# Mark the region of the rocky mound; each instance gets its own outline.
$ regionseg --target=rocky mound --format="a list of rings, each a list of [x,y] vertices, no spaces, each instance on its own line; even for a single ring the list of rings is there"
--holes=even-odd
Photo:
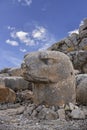
[[[71,34],[66,38],[65,38],[62,40],[54,44],[49,48],[48,49],[48,50],[52,50],[53,52],[53,50],[60,51],[68,55],[70,58],[74,66],[74,68],[80,71],[80,73],[87,73],[87,20],[86,18],[83,22],[83,24],[81,24],[78,30],[78,33],[75,33],[75,32]]]

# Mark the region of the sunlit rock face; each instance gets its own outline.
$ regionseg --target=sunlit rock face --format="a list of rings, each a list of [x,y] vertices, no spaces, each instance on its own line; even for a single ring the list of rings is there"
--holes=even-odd
[[[87,17],[86,20],[85,18],[80,26],[79,30],[79,34],[81,38],[87,37]]]
[[[12,89],[5,87],[5,84],[3,80],[1,78],[0,81],[0,103],[14,103],[16,100],[16,95],[14,91]]]
[[[87,74],[80,74],[76,76],[76,99],[78,104],[87,105]]]
[[[38,104],[42,103],[48,105],[60,105],[58,106],[71,102],[75,103],[76,96],[75,91],[75,77],[73,67],[71,62],[67,56],[61,52],[55,51],[42,51],[40,52],[36,52],[30,53],[26,55],[25,54],[23,65],[22,63],[22,67],[24,71],[24,75],[23,75],[25,79],[29,81],[34,83],[33,91],[34,93],[34,99],[33,99],[36,104]]]
[[[72,61],[74,68],[74,69],[79,70],[80,73],[87,73],[87,18],[85,19],[84,19],[80,25],[78,30],[76,31],[77,30],[70,32],[70,35],[69,36],[54,44],[50,47],[49,46],[48,50],[55,51],[59,51],[64,53],[68,55],[69,56],[71,61]]]

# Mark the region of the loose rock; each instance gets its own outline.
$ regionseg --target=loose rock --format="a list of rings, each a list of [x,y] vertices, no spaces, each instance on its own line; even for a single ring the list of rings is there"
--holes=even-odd
[[[74,119],[85,119],[85,115],[83,111],[79,109],[74,109],[71,113],[71,117]]]
[[[15,91],[17,91],[20,90],[18,91],[28,89],[28,85],[29,83],[22,78],[24,77],[18,77],[14,76],[10,77],[11,76],[7,77],[0,77],[0,79],[4,81],[6,87],[10,88]]]
[[[65,115],[65,110],[63,109],[59,109],[58,111],[59,119],[65,119],[66,118]]]
[[[24,71],[20,68],[12,68],[8,70],[8,74],[11,76],[18,76],[18,77],[22,76],[23,72]]]
[[[17,93],[17,100],[20,102],[24,102],[22,101],[26,102],[28,100],[32,100],[33,102],[33,92],[29,90],[24,90],[26,91],[18,92]]]
[[[85,80],[82,80],[80,84],[77,86],[76,93],[76,98],[78,103],[80,104],[87,105],[87,79],[83,79]]]
[[[74,33],[72,33],[67,37],[57,43],[53,44],[50,48],[47,49],[53,51],[58,51],[62,52],[66,54],[70,57],[70,59],[72,62],[74,66],[74,68],[80,71],[80,73],[87,73],[87,19],[84,19],[83,22],[83,24],[81,24],[78,30],[78,33],[72,32]]]
[[[9,88],[5,87],[0,87],[0,103],[4,103],[9,102],[14,103],[16,100],[16,95],[14,91]]]

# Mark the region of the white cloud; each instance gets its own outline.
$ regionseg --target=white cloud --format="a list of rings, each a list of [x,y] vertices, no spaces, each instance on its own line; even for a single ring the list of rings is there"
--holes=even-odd
[[[84,25],[84,21],[80,21],[82,22],[80,23],[79,27],[83,25]]]
[[[32,33],[33,38],[35,38],[39,40],[44,40],[46,36],[46,29],[43,27],[36,27],[35,31],[34,29]]]
[[[20,48],[20,51],[23,52],[27,52],[27,50],[25,49]]]
[[[14,29],[10,34],[11,37],[15,39],[17,36],[16,35],[16,31]]]
[[[85,25],[83,24],[87,23],[87,18],[84,18],[82,22],[81,20],[80,26]]]
[[[79,34],[79,30],[77,29],[74,30],[67,33],[70,35],[72,35],[74,33]]]
[[[19,3],[21,3],[21,5],[22,5],[27,6],[25,5],[30,6],[32,2],[32,1],[33,0],[18,0]]]
[[[31,30],[29,31],[31,32],[22,31],[24,30],[19,30],[19,31],[15,29],[11,30],[10,31],[10,37],[15,41],[19,40],[20,42],[18,43],[22,43],[26,46],[38,46],[38,48],[44,49],[48,47],[56,41],[53,35],[49,32],[47,28],[42,26],[36,25],[33,26],[35,27]],[[24,51],[26,50],[19,50],[23,52]],[[9,39],[8,43],[10,41]]]
[[[6,39],[6,43],[13,46],[18,46],[19,45],[17,41],[12,40],[8,39],[7,41]]]
[[[23,31],[19,31],[15,33],[15,35],[18,39],[19,37],[19,40],[26,43],[28,39],[28,33]]]
[[[8,28],[7,26],[8,30],[15,30],[15,27],[8,26]]]
[[[37,50],[39,51],[46,50],[48,48],[54,43],[56,42],[55,38],[52,36],[50,34],[47,40],[45,44],[44,42],[42,47]]]
[[[15,30],[10,33],[10,34],[12,38],[19,38],[21,40],[27,39],[25,38],[28,37],[28,33],[23,31],[17,31]]]
[[[17,38],[23,43],[25,43],[25,45],[34,45],[35,44],[33,39],[31,39],[28,32],[20,31],[14,31],[10,33],[10,34],[12,38]]]
[[[41,43],[41,47],[39,48],[39,52],[41,50],[45,50],[54,43],[56,42],[55,38],[54,37],[45,27],[41,26],[36,26],[34,30],[32,31],[32,35],[33,39],[37,42],[37,46],[39,44],[40,45]]]
[[[18,31],[20,32],[16,32],[16,36],[20,38],[21,40],[25,39],[26,36],[27,38],[28,34],[29,33],[22,31]]]

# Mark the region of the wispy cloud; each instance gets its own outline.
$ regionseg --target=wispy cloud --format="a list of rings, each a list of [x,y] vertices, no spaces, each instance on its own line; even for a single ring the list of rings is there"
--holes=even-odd
[[[56,40],[53,36],[49,35],[49,37],[48,37],[46,42],[41,45],[43,46],[38,49],[39,51],[44,50],[45,50],[50,47],[50,46],[56,42]]]
[[[9,67],[10,65],[10,67],[15,66],[20,66],[22,61],[22,59],[20,57],[19,59],[17,55],[14,54],[16,53],[14,53],[9,50],[10,51],[0,49],[0,52],[2,56],[0,59],[1,63],[0,61],[0,67],[3,67],[1,68],[5,67]]]
[[[7,38],[6,43],[13,46],[18,46],[19,45],[18,42],[13,40],[8,39]]]
[[[8,28],[7,26],[8,30],[15,30],[15,27],[8,26]]]
[[[27,52],[27,50],[25,49],[20,48],[20,51],[24,53],[25,52]]]
[[[33,30],[32,35],[34,39],[35,37],[37,41],[40,41],[38,42],[43,44],[42,45],[39,49],[40,50],[45,50],[54,43],[56,42],[56,39],[53,34],[50,33],[47,28],[46,28],[42,26],[36,26],[36,28],[37,29]]]
[[[46,7],[43,7],[42,10],[43,12],[47,11]]]
[[[21,3],[21,5],[26,6],[30,6],[32,2],[32,0],[18,0],[19,3]]]
[[[80,26],[84,25],[84,21],[81,21],[80,25],[78,26]]]
[[[83,21],[82,20],[79,26],[81,26],[85,24],[86,22],[87,24],[87,18],[84,18]]]
[[[79,34],[79,30],[77,29],[74,30],[67,33],[70,35],[72,35],[74,33]]]
[[[42,49],[42,48],[44,49],[48,47],[56,41],[54,35],[51,34],[46,27],[40,26],[36,24],[37,25],[33,25],[35,26],[28,32],[21,30],[16,30],[16,28],[14,27],[10,27],[10,25],[8,29],[10,30],[10,36],[12,40],[13,38],[13,41],[19,41],[19,43],[22,48],[21,50],[19,49],[21,52],[25,52],[24,48],[22,47],[22,43],[24,44],[23,47],[24,45],[26,50],[26,46],[35,46],[33,47],[37,46]],[[8,42],[10,44],[11,44],[11,40],[6,40],[6,44]]]
[[[76,29],[67,33],[70,35],[72,35],[74,33],[79,34],[79,29]],[[87,20],[85,18],[84,20],[80,22],[79,27],[83,26],[86,21],[87,23]]]
[[[47,43],[40,48],[39,49],[38,51],[46,50],[49,46],[49,43]]]
[[[44,27],[40,26],[36,26],[36,27],[32,32],[32,37],[38,40],[45,40],[47,31],[46,30]]]
[[[19,42],[25,43],[26,47],[28,45],[34,45],[35,44],[33,39],[31,39],[29,33],[28,32],[20,31],[14,31],[10,33],[11,37],[15,39],[17,38],[21,41]]]
[[[12,64],[15,66],[20,66],[22,62],[22,61],[16,57],[10,56],[9,57],[7,60]]]
[[[56,40],[55,37],[47,30],[48,29],[42,26],[38,26],[36,25],[34,30],[32,32],[32,36],[34,40],[38,43],[42,45],[39,49],[40,50],[44,50],[48,48],[51,44],[55,43]]]

